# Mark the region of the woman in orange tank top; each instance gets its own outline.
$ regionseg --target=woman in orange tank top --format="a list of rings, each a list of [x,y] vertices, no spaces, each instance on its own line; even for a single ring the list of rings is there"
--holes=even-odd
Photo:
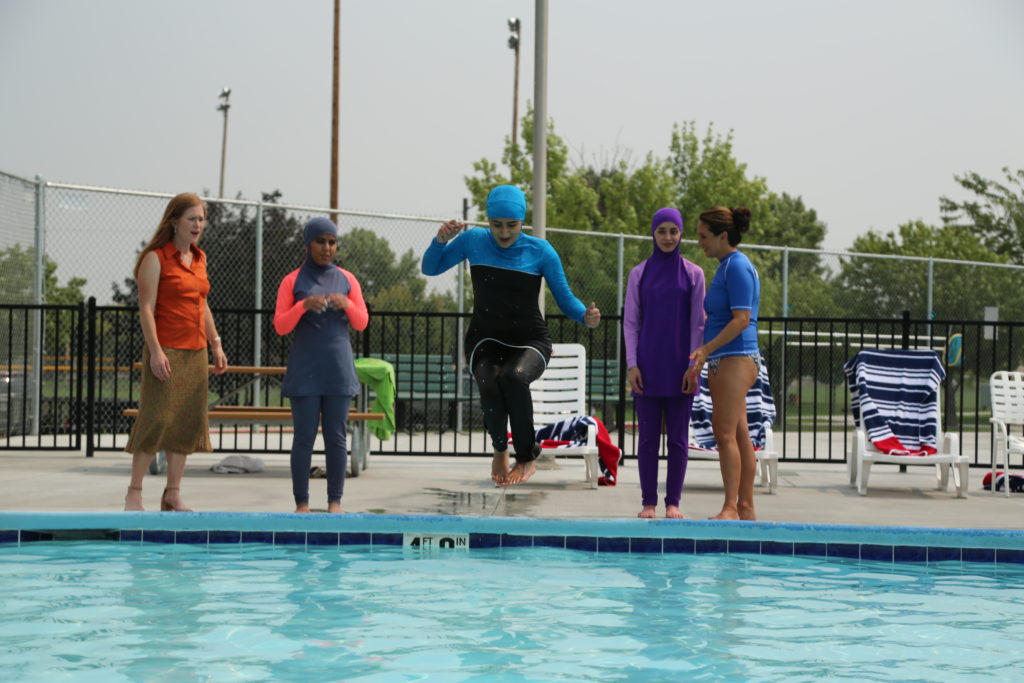
[[[124,450],[133,454],[131,480],[125,500],[125,510],[143,511],[142,481],[152,459],[158,451],[165,451],[167,461],[167,484],[160,501],[161,510],[183,511],[180,485],[188,453],[211,450],[207,417],[208,363],[207,344],[216,375],[226,371],[227,362],[212,314],[205,303],[210,287],[207,277],[205,253],[196,246],[205,228],[206,206],[195,194],[183,193],[172,198],[153,237],[140,254],[134,272],[139,292],[139,314],[144,340],[139,414]]]

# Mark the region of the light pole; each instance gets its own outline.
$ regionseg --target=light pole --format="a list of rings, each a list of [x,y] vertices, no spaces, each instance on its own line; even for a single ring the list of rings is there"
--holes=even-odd
[[[519,81],[520,41],[520,30],[521,26],[520,19],[515,17],[508,18],[508,28],[511,33],[508,39],[508,47],[514,51],[515,57],[514,88],[512,129],[511,141],[514,155],[517,142],[518,97]]]
[[[222,149],[220,170],[219,197],[223,199],[224,193],[224,180],[226,153],[227,123],[228,115],[228,110],[230,107],[229,99],[231,91],[230,88],[224,87],[218,97],[223,101],[217,106],[217,111],[223,111],[223,124]]]

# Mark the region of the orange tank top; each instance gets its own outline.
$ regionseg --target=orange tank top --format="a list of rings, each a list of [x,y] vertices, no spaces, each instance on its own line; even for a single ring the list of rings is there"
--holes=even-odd
[[[155,307],[155,319],[157,336],[160,346],[178,349],[195,350],[205,348],[207,341],[205,327],[205,317],[206,299],[211,287],[207,278],[205,255],[203,251],[194,246],[190,247],[193,255],[191,266],[187,266],[182,262],[180,254],[172,243],[168,243],[162,247],[154,250],[160,261],[161,269]]]

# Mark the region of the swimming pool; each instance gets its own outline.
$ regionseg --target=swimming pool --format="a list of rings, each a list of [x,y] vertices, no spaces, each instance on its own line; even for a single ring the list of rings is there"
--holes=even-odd
[[[825,677],[942,679],[1007,678],[1024,665],[1024,566],[1021,533],[705,522],[581,521],[483,518],[198,514],[0,513],[0,655],[0,668],[14,681],[67,676],[75,679],[406,680],[429,677],[444,680],[679,680],[702,677],[717,680],[818,680]],[[413,550],[402,546],[412,539],[458,539],[465,533],[470,548]]]

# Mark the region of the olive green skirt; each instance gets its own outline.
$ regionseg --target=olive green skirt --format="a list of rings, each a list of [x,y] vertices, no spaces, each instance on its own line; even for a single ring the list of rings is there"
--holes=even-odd
[[[212,451],[207,416],[208,388],[208,355],[206,349],[184,350],[163,347],[171,368],[170,377],[163,383],[151,372],[149,348],[143,348],[141,388],[138,415],[125,448],[125,452],[154,454],[160,451],[181,454]]]

